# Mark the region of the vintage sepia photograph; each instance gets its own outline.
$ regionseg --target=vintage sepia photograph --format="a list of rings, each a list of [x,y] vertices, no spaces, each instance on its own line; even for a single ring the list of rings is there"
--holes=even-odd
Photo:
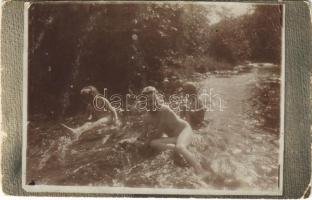
[[[23,111],[23,188],[30,192],[67,192],[74,193],[196,195],[280,195],[283,190],[284,101],[284,4],[199,2],[160,2],[154,1],[130,2],[88,2],[37,2],[25,4],[25,23]]]

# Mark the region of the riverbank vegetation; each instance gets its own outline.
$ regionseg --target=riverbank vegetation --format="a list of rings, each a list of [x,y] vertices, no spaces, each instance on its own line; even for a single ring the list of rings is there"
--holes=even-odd
[[[138,93],[145,85],[152,85],[161,88],[163,80],[175,77],[180,79],[196,72],[201,73],[224,70],[233,70],[235,66],[250,62],[267,62],[279,64],[281,59],[280,52],[281,42],[282,6],[251,5],[242,15],[237,15],[226,7],[200,4],[170,4],[131,4],[127,5],[109,4],[72,4],[67,6],[39,4],[30,8],[30,23],[29,86],[30,113],[44,113],[53,118],[80,110],[79,90],[86,85],[94,85],[100,89],[106,88],[113,93],[125,93],[130,90]]]

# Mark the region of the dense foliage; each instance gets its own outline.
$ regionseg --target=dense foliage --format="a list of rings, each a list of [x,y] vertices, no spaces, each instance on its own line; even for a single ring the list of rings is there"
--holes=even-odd
[[[235,18],[228,16],[226,12],[221,12],[217,15],[223,20],[211,24],[210,15],[214,7],[191,4],[134,4],[124,5],[114,4],[110,5],[102,4],[50,4],[35,4],[30,8],[29,47],[29,108],[31,114],[39,113],[52,117],[58,117],[77,112],[82,109],[79,91],[83,86],[91,84],[99,88],[108,88],[108,93],[125,93],[130,89],[135,92],[139,92],[143,86],[148,85],[161,86],[163,80],[172,76],[184,77],[194,72],[203,72],[219,70],[231,70],[237,65],[247,61],[256,62],[268,62],[279,63],[281,58],[281,42],[282,6],[254,6],[249,13]]]

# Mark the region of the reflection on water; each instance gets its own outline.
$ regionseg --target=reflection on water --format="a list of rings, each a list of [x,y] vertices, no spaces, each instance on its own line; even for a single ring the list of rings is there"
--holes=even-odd
[[[249,89],[251,96],[249,100],[250,106],[253,108],[251,112],[249,112],[250,117],[258,119],[257,125],[265,129],[272,129],[278,135],[279,123],[279,117],[276,116],[276,113],[280,113],[280,68],[276,67],[270,68],[261,68],[256,70],[257,76],[257,83],[251,84]]]
[[[205,169],[213,174],[207,180],[201,180],[187,164],[182,159],[175,156],[172,151],[160,152],[155,152],[151,149],[142,149],[136,147],[132,144],[142,131],[142,120],[140,116],[128,116],[128,122],[120,131],[113,127],[104,127],[84,133],[76,140],[60,126],[56,122],[34,121],[29,123],[27,162],[27,182],[34,180],[36,184],[61,185],[85,185],[172,188],[202,188],[235,190],[239,189],[258,190],[276,190],[278,186],[278,155],[279,145],[278,141],[279,115],[279,73],[277,67],[264,68],[254,67],[249,72],[224,75],[212,74],[202,75],[196,78],[199,86],[203,89],[212,88],[221,96],[225,106],[224,111],[206,112],[207,125],[197,130],[190,149],[201,162]],[[65,122],[71,126],[77,126],[78,117]]]

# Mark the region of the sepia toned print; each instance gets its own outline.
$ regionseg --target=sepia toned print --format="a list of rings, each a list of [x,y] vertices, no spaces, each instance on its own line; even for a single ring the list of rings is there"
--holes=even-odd
[[[284,81],[283,50],[283,6],[279,4],[156,2],[95,2],[76,3],[33,3],[26,6],[26,26],[24,113],[24,141],[23,184],[27,191],[45,192],[110,193],[133,194],[205,194],[276,195],[282,192]]]

